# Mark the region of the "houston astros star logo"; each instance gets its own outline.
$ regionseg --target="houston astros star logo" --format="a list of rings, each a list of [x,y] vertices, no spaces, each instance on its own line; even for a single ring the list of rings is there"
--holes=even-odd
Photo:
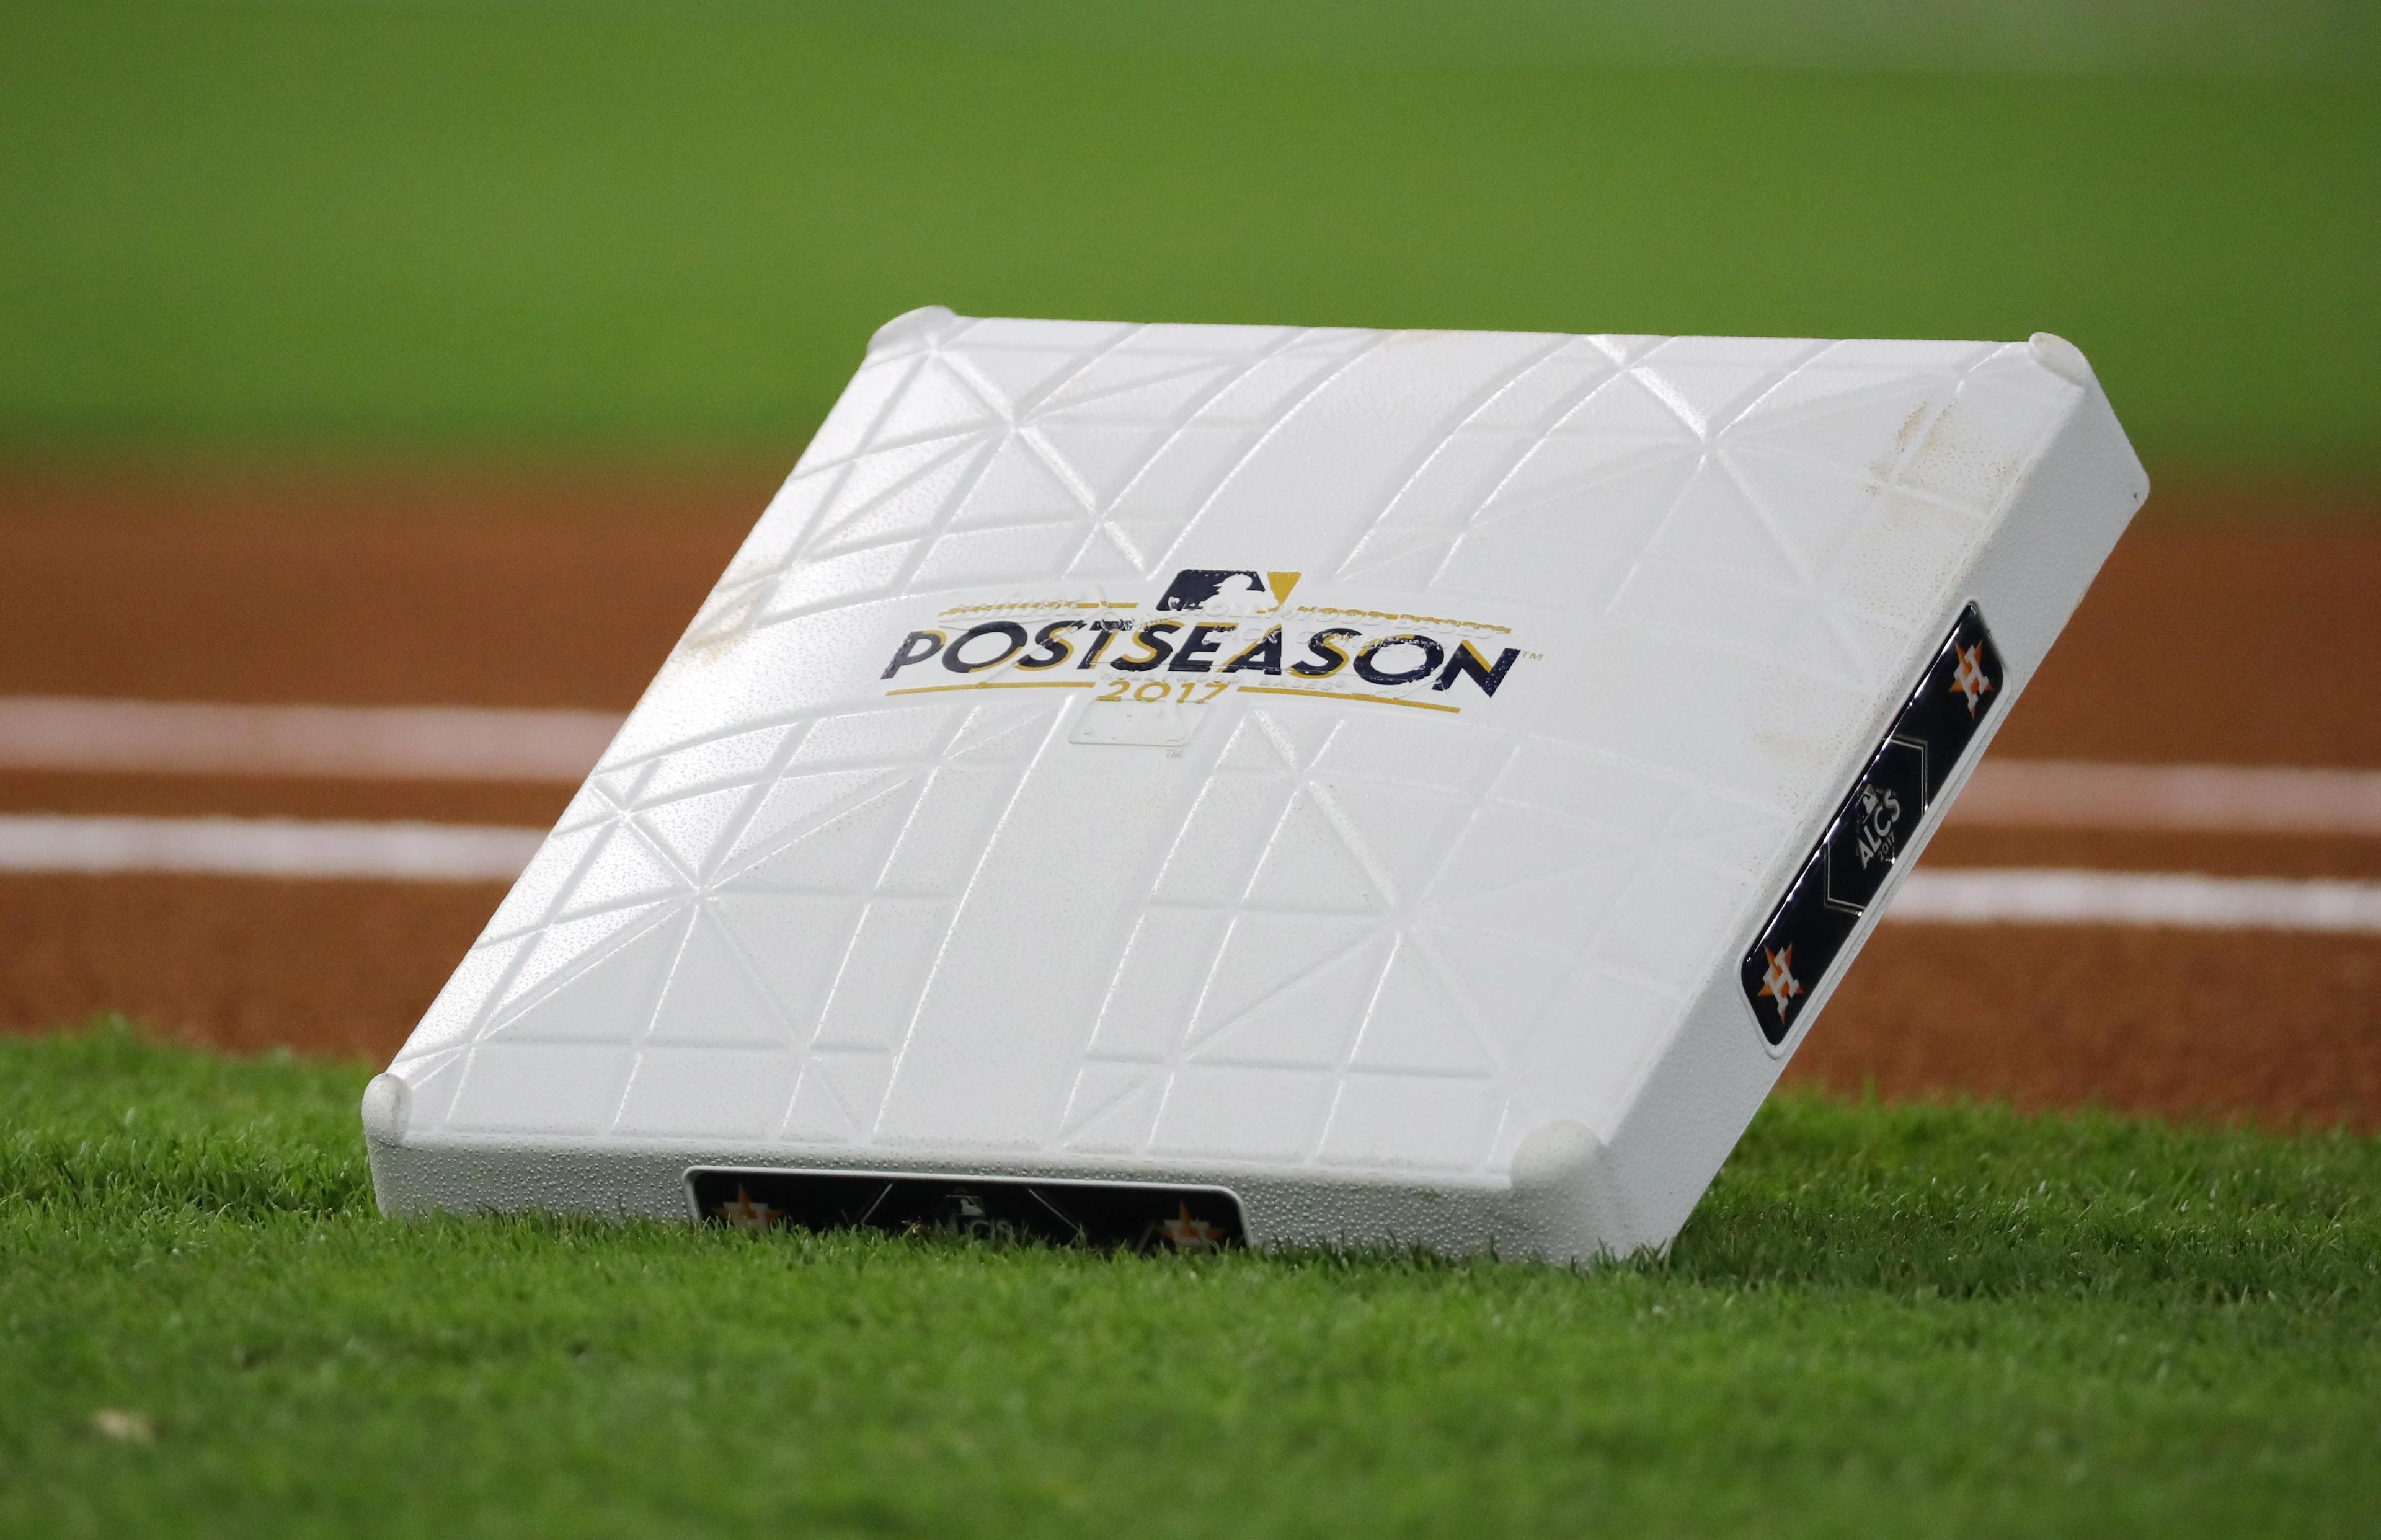
[[[739,1185],[735,1201],[718,1204],[714,1209],[714,1216],[730,1226],[757,1230],[765,1228],[784,1216],[782,1211],[751,1199],[743,1186]]]
[[[1985,675],[1981,663],[1982,642],[1956,650],[1959,661],[1951,684],[1952,691],[1964,696],[1972,719],[1976,715],[1981,696],[1994,689],[1993,681]]]
[[[1213,1250],[1221,1241],[1223,1233],[1220,1228],[1191,1216],[1186,1203],[1178,1205],[1178,1216],[1162,1222],[1159,1227],[1160,1233],[1166,1241],[1178,1249],[1189,1251]]]
[[[1774,953],[1763,947],[1767,965],[1759,996],[1775,999],[1779,1018],[1782,1022],[1791,997],[1803,992],[1803,987],[1790,972],[1790,959],[1793,948],[1790,945]]]

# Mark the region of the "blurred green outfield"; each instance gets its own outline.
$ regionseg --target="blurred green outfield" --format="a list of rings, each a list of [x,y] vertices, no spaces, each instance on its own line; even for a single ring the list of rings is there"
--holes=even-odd
[[[980,312],[1424,326],[2004,336],[2057,329],[2090,351],[2154,470],[2367,478],[2381,471],[2381,99],[2368,6],[2012,0],[1919,16],[1867,0],[1800,6],[1753,0],[1627,7],[1519,0],[1455,11],[1407,0],[1295,9],[1211,0],[1138,14],[1065,0],[971,6],[458,0],[0,0],[0,455],[177,450],[792,455],[883,318],[928,301]]]

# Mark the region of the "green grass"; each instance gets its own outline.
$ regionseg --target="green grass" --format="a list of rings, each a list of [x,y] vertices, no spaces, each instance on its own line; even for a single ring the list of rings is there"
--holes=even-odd
[[[0,449],[18,454],[155,448],[748,454],[788,461],[882,319],[924,302],[990,313],[1471,327],[1994,336],[2057,329],[2090,351],[2153,468],[2363,476],[2381,471],[2381,307],[2370,302],[2381,217],[2381,105],[2370,25],[2355,6],[1983,6],[1973,26],[1913,22],[1908,6],[1708,1],[1680,10],[1508,1],[1461,21],[1415,4],[1259,26],[1280,8],[1210,0],[1142,31],[1094,18],[1074,0],[942,10],[706,4],[378,4],[359,0],[0,0]],[[1761,58],[1809,63],[1811,48],[1900,72],[1725,67]]]
[[[1456,8],[1420,0],[1313,0],[1290,7],[1255,0],[1174,0],[1163,6],[1117,6],[1100,0],[998,0],[960,7],[928,0],[814,0],[813,6],[935,39],[1102,51],[1410,62],[1711,64],[1821,68],[2014,69],[2064,74],[2175,71],[2223,75],[2340,70],[2372,63],[2381,26],[2358,0],[1969,0],[1957,6],[1913,7],[1896,0],[1677,0],[1653,6],[1608,0],[1485,0]]]
[[[2371,1141],[1786,1098],[1766,1111],[1669,1258],[1582,1274],[1531,1265],[1310,1256],[1189,1262],[860,1238],[766,1237],[539,1219],[392,1224],[373,1216],[353,1118],[362,1069],[295,1060],[232,1061],[101,1031],[0,1045],[0,1531],[24,1534],[2365,1534],[2381,1505],[2381,1147]],[[103,1436],[101,1410],[145,1413],[153,1442]]]

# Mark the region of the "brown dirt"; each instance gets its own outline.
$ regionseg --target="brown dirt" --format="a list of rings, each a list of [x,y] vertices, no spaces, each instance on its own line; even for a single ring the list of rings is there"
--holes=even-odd
[[[2381,653],[2381,504],[2363,520],[2307,528],[2278,521],[2249,525],[2209,524],[2178,518],[2149,518],[2121,543],[1995,744],[2009,756],[2256,764],[2381,766],[2381,713],[2373,709],[2365,662]]]
[[[684,627],[773,490],[766,480],[727,473],[660,483],[604,485],[490,479],[459,485],[433,479],[207,478],[127,483],[0,479],[0,693],[238,701],[628,708]]]
[[[2275,1126],[2349,1124],[2363,1132],[2381,1129],[2381,938],[2088,927],[2033,928],[1886,925],[1875,935],[1789,1069],[1787,1081],[1857,1092],[1871,1084],[1886,1098],[1977,1096],[2038,1108],[2092,1103],[2119,1110],[2216,1118],[2249,1117]]]
[[[1902,927],[1880,932],[1788,1073],[1788,1082],[1898,1098],[1973,1095],[2034,1107],[2094,1103],[2118,1110],[2302,1125],[2381,1128],[2381,939],[2083,929]],[[279,1044],[385,1062],[503,896],[500,885],[297,884],[191,877],[9,877],[0,882],[0,1030],[32,1030],[115,1008],[216,1045],[249,1051]]]
[[[741,469],[665,481],[296,477],[11,478],[0,466],[0,691],[168,699],[614,707],[630,704],[769,496],[771,479]],[[2310,522],[2210,523],[2180,497],[2164,495],[2119,547],[1997,743],[2009,755],[2253,764],[2381,764],[2381,712],[2371,711],[2358,660],[2381,655],[2381,505],[2321,504]]]
[[[196,1041],[245,1052],[279,1045],[386,1062],[503,897],[503,885],[287,882],[188,876],[7,875],[0,886],[0,1030],[35,1030],[116,1009]]]
[[[736,468],[708,476],[404,477],[0,474],[0,692],[230,701],[628,706],[768,495],[775,477]],[[2381,1127],[2381,939],[2084,929],[1886,927],[1864,955],[1789,1079],[1896,1096],[1975,1094],[2041,1106],[2089,1102],[2141,1111]],[[2229,503],[2192,511],[2167,494],[2121,546],[1995,749],[2011,756],[2381,766],[2381,715],[2368,706],[2363,660],[2381,654],[2381,506],[2339,502],[2252,522]],[[501,895],[493,886],[18,876],[0,878],[0,1028],[31,1028],[118,1008],[226,1047],[278,1044],[384,1058],[400,1041]],[[568,788],[6,773],[0,811],[416,818],[543,825],[562,805]],[[1951,827],[1928,852],[1931,865],[2050,865],[2381,878],[2381,841]]]

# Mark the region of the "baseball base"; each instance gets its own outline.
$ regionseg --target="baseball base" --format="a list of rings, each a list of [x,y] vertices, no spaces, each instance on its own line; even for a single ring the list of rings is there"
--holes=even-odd
[[[2071,345],[1466,334],[973,320],[929,308],[893,321],[629,719],[363,1107],[373,1175],[385,1211],[560,1209],[810,1226],[861,1224],[1158,1246],[1377,1244],[1582,1260],[1666,1244],[1690,1215],[2148,490],[2085,359]]]

